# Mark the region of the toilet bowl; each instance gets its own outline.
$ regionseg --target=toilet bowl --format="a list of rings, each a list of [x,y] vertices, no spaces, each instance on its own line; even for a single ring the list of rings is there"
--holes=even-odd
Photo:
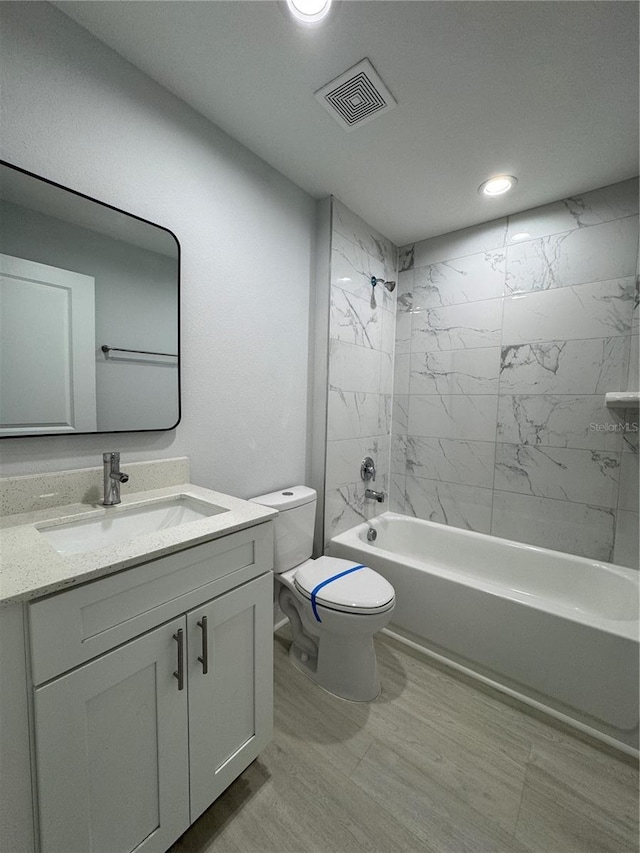
[[[343,559],[324,556],[313,561],[311,557],[316,501],[316,491],[302,486],[298,486],[257,497],[252,501],[277,509],[279,513],[275,520],[274,570],[278,584],[278,600],[281,608],[290,621],[293,637],[289,657],[293,665],[330,693],[352,701],[372,701],[378,697],[380,690],[373,636],[387,624],[395,606],[395,592],[387,580],[368,567]]]

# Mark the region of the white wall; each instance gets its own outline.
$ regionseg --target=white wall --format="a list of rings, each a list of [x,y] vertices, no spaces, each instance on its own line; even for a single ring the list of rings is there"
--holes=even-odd
[[[177,235],[182,249],[183,418],[176,430],[158,433],[9,439],[0,442],[0,471],[4,476],[98,465],[102,450],[121,450],[124,462],[182,455],[191,456],[193,482],[246,497],[307,479],[310,280],[314,224],[314,202],[308,195],[47,3],[0,3],[3,105],[0,129],[3,159],[166,227]]]

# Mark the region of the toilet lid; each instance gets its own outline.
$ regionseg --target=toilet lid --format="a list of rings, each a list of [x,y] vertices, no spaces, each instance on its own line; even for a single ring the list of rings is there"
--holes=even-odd
[[[363,567],[323,586],[317,593],[315,599],[319,605],[324,605],[332,609],[367,612],[383,609],[394,600],[395,594],[392,585],[378,573],[367,567]],[[358,565],[355,561],[323,556],[315,560],[310,560],[297,570],[294,577],[294,583],[301,593],[311,600],[312,591],[322,582]]]

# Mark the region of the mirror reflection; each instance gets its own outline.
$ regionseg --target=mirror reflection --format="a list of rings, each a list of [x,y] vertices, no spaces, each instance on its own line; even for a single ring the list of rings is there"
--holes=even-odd
[[[180,417],[179,384],[179,245],[172,232],[4,163],[0,163],[0,437],[51,434],[158,430],[174,428]]]

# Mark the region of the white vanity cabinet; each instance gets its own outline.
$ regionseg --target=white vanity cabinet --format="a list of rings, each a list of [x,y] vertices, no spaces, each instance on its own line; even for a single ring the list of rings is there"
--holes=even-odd
[[[194,635],[196,649],[191,651],[188,676],[189,715],[190,788],[191,792],[190,815],[192,822],[220,795],[268,742],[272,735],[273,694],[273,577],[270,573],[208,603],[187,615],[188,647],[192,649]],[[203,653],[203,625],[206,625],[207,655]]]
[[[272,524],[264,523],[30,603],[29,607],[37,801],[36,822],[41,853],[163,853],[265,747],[272,735]]]
[[[135,849],[163,853],[189,823],[188,701],[186,691],[179,692],[172,674],[176,656],[172,633],[184,627],[184,617],[151,632],[35,690],[35,726],[40,840],[42,853],[71,851],[129,851]]]

